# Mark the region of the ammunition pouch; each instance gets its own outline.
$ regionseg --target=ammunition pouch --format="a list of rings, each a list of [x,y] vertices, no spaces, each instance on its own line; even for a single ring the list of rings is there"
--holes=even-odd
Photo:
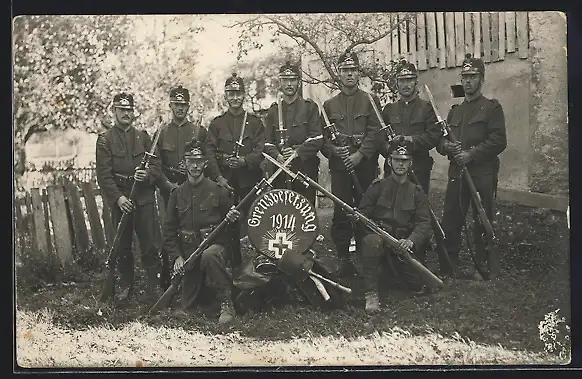
[[[352,135],[350,136],[342,133],[338,133],[338,142],[343,145],[347,146],[351,148],[350,151],[355,151],[360,148],[362,144],[365,137],[363,134],[358,134]]]
[[[408,227],[404,227],[396,226],[390,223],[383,221],[379,221],[378,224],[381,228],[397,239],[405,239],[409,237],[411,233],[412,229]]]
[[[118,187],[123,188],[128,188],[132,186],[133,182],[133,176],[131,175],[126,175],[115,173],[113,173],[113,176],[114,180]]]

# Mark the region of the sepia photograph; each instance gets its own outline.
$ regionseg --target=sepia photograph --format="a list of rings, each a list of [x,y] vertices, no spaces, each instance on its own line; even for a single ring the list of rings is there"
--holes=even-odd
[[[467,12],[49,15],[21,15],[12,18],[13,244],[14,369],[251,369],[445,366],[449,369],[506,365],[568,365],[571,361],[570,203],[568,129],[567,16],[559,11],[475,11]]]

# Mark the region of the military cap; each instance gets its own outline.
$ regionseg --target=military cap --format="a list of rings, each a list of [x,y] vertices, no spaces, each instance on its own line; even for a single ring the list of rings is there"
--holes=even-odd
[[[225,91],[244,91],[244,83],[242,78],[238,77],[236,73],[233,73],[232,76],[227,79],[225,83]]]
[[[123,93],[116,94],[113,99],[113,107],[118,108],[129,109],[133,109],[134,107],[134,100],[132,95],[130,94],[125,93],[121,92]]]
[[[279,74],[279,78],[298,78],[300,75],[300,71],[298,66],[294,64],[293,64],[289,61],[287,61],[284,65],[280,67]]]
[[[411,153],[412,148],[409,142],[405,141],[403,137],[402,139],[395,140],[391,143],[388,152],[390,157],[398,159],[412,159],[412,151]]]
[[[170,92],[170,102],[172,103],[189,104],[190,100],[190,98],[189,91],[185,88],[180,85],[180,86],[171,89]]]
[[[406,61],[402,61],[402,64],[397,74],[397,78],[417,78],[418,76],[418,72],[416,66],[412,63]]]
[[[338,60],[338,67],[339,69],[346,68],[358,68],[359,66],[359,62],[358,58],[356,54],[352,52],[349,52],[341,54]]]
[[[485,75],[485,69],[484,64],[482,60],[478,58],[473,58],[470,54],[466,54],[465,60],[463,62],[462,66],[461,75],[478,74]]]
[[[184,155],[185,160],[196,159],[206,159],[206,158],[203,151],[202,150],[200,143],[196,138],[195,138],[185,144],[185,149],[186,151]]]

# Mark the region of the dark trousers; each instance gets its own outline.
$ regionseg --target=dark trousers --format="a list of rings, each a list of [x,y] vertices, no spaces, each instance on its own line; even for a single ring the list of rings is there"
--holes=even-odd
[[[454,265],[458,267],[459,259],[459,254],[461,246],[461,237],[462,227],[464,223],[470,202],[471,203],[474,223],[474,242],[476,258],[483,263],[486,259],[485,245],[481,236],[484,232],[482,227],[479,222],[477,211],[471,200],[471,194],[467,185],[462,176],[457,178],[449,178],[445,195],[442,226],[446,236],[446,247],[450,257]],[[492,174],[471,176],[475,186],[481,197],[483,206],[490,222],[493,223],[493,202],[497,184],[497,175]],[[443,259],[440,263],[441,270],[446,273],[451,273],[456,267],[450,267]]]
[[[330,234],[336,248],[339,257],[344,258],[349,256],[349,247],[351,238],[355,236],[356,229],[343,209],[336,204],[334,210]],[[353,185],[353,181],[351,176],[346,170],[331,170],[331,190],[333,194],[351,206],[357,206],[361,198],[358,195],[356,190]],[[364,158],[361,162],[355,169],[356,175],[364,192],[376,177],[378,165],[377,157],[369,160]],[[359,240],[358,235],[355,240]]]
[[[388,265],[384,271],[387,275],[391,275],[399,277],[409,289],[418,290],[421,288],[422,284],[419,277],[410,266],[405,261],[398,257],[379,235],[375,234],[366,234],[362,239],[361,245],[362,249],[358,249],[358,257],[361,261],[365,292],[378,292],[378,283],[383,261]]]
[[[132,239],[134,230],[136,232],[141,253],[141,260],[147,275],[148,284],[152,289],[160,285],[159,276],[161,265],[159,253],[159,247],[154,238],[154,212],[156,211],[153,203],[136,206],[134,211],[129,216],[129,218],[121,237],[119,248],[117,264],[120,276],[120,288],[129,288],[132,292],[134,281],[134,258],[132,248]],[[112,219],[115,226],[117,226],[121,220],[122,212],[116,204],[111,205],[112,213]]]
[[[246,222],[249,210],[252,203],[252,199],[239,209],[240,213],[240,217],[238,221],[229,225],[229,232],[232,236],[231,253],[233,268],[240,266],[242,259],[240,249],[240,238],[247,234],[247,222]],[[254,187],[234,187],[234,205],[239,204],[240,202]]]
[[[182,294],[181,296],[183,309],[189,309],[194,307],[199,297],[198,295],[206,288],[212,289],[220,301],[226,301],[230,295],[232,279],[226,269],[228,258],[228,253],[226,248],[219,244],[212,244],[201,255],[198,268],[186,272],[182,280]]]
[[[164,290],[168,288],[170,284],[171,278],[171,269],[168,254],[164,249],[160,249],[161,261],[160,279],[162,288]],[[167,210],[167,206],[169,201],[170,192],[160,188],[160,193],[163,199],[164,204],[159,204],[159,206],[164,207],[164,210]],[[163,240],[161,244],[163,246]]]

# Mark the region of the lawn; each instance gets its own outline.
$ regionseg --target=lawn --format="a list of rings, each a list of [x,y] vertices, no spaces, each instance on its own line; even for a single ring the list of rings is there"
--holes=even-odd
[[[233,325],[224,327],[217,325],[218,310],[214,307],[204,308],[189,316],[177,315],[168,309],[150,318],[143,317],[147,306],[139,300],[122,309],[103,309],[100,316],[95,307],[104,273],[87,273],[67,283],[19,288],[17,295],[17,342],[19,363],[29,366],[62,366],[209,365],[384,364],[506,364],[567,362],[545,352],[537,327],[547,313],[557,310],[570,323],[569,238],[565,213],[533,209],[513,204],[499,204],[495,225],[497,237],[496,247],[501,251],[503,274],[493,282],[458,280],[436,295],[416,296],[385,284],[381,289],[382,310],[371,317],[363,312],[364,298],[359,277],[344,278],[340,281],[354,290],[345,309],[324,311],[306,305],[292,304],[273,305],[262,311],[239,315]],[[332,209],[326,208],[319,213],[324,241],[317,243],[316,250],[322,254],[332,253],[329,230]],[[431,201],[437,215],[441,213],[442,193],[431,194]],[[436,271],[436,256],[431,253],[427,266]],[[468,267],[472,264],[465,254],[462,264]],[[248,359],[235,352],[248,352]],[[138,282],[144,275],[138,270]]]

